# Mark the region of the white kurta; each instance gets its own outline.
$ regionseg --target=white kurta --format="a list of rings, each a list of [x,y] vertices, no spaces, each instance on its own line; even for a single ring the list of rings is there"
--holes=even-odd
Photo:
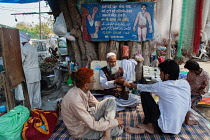
[[[41,89],[40,85],[41,75],[39,67],[38,58],[38,54],[36,49],[28,43],[25,44],[25,45],[21,47],[21,51],[22,63],[25,76],[27,85],[30,102],[32,108],[41,108]]]
[[[121,63],[122,65],[123,70],[125,71],[123,75],[126,81],[132,81],[132,82],[136,80],[134,79],[136,74],[135,71],[135,67],[138,63],[133,59],[130,59],[126,60],[128,59],[123,59]]]
[[[116,111],[121,111],[125,109],[127,108],[125,107],[133,107],[138,106],[141,102],[140,96],[133,94],[129,93],[129,97],[128,100],[125,100],[121,98],[117,98],[111,95],[108,95],[104,96],[104,98],[113,97],[115,98],[117,106],[116,109]],[[99,71],[100,79],[100,84],[101,84],[103,88],[108,89],[113,88],[115,87],[114,80],[112,81],[108,81],[106,77],[106,76],[102,70]]]
[[[185,80],[170,80],[162,82],[162,81],[153,84],[148,85],[144,84],[138,84],[137,87],[138,90],[148,92],[152,92],[159,96],[159,101],[160,117],[158,120],[158,124],[161,129],[164,133],[168,133],[177,134],[181,131],[181,128],[186,116],[187,112],[191,110],[191,96],[190,87],[189,83]]]

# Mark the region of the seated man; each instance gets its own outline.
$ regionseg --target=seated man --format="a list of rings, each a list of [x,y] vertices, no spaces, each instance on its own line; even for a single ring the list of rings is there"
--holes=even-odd
[[[190,86],[187,81],[183,79],[177,80],[179,76],[179,65],[173,60],[168,59],[158,65],[160,72],[160,77],[162,81],[160,81],[154,84],[147,85],[130,83],[130,87],[136,88],[141,91],[140,96],[141,94],[141,100],[144,113],[145,117],[143,124],[138,124],[137,127],[139,128],[127,127],[126,126],[125,130],[130,133],[139,134],[143,133],[146,131],[153,134],[156,129],[160,133],[176,134],[180,133],[183,122],[188,125],[194,125],[198,123],[193,120],[189,120],[190,114],[191,105],[190,90]],[[154,93],[159,96],[159,104],[157,105],[150,93],[150,92]],[[127,85],[127,83],[124,84]]]
[[[208,73],[202,69],[196,61],[192,60],[188,60],[185,64],[184,68],[188,69],[189,71],[186,79],[190,85],[191,89],[191,97],[192,105],[191,107],[198,112],[199,112],[197,108],[196,107],[197,104],[202,100],[202,96],[200,95],[203,95],[208,92],[209,88],[209,82],[210,78]]]
[[[137,95],[131,94],[130,95],[128,91],[126,91],[124,86],[123,85],[124,81],[123,74],[124,70],[120,67],[116,65],[116,55],[113,53],[111,52],[107,54],[107,66],[103,67],[100,71],[99,73],[100,75],[100,82],[102,86],[103,88],[104,86],[104,94],[107,95],[105,98],[110,97],[115,97],[117,106],[116,111],[121,111],[125,109],[127,107],[134,107],[140,104],[140,97]]]
[[[91,94],[90,90],[93,88],[95,80],[93,76],[93,70],[86,68],[81,68],[76,72],[75,77],[76,86],[70,89],[66,95],[63,98],[61,105],[61,113],[64,123],[67,128],[69,133],[73,138],[92,139],[110,139],[111,137],[115,137],[119,136],[123,133],[124,123],[121,118],[115,118],[115,113],[116,103],[113,98],[107,98],[100,102]]]

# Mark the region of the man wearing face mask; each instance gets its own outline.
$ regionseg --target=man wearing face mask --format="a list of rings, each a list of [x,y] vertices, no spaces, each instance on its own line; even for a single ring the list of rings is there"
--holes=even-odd
[[[111,52],[106,55],[107,60],[107,66],[103,67],[100,71],[99,73],[100,75],[100,83],[104,89],[105,98],[110,97],[115,97],[116,102],[117,106],[116,111],[121,111],[125,109],[127,107],[134,107],[140,104],[140,98],[138,95],[130,94],[128,90],[127,92],[124,85],[125,80],[123,76],[124,70],[116,64],[116,54],[112,52]]]
[[[36,48],[35,48],[28,43],[30,39],[28,35],[24,33],[20,32],[19,33],[20,39],[22,64],[25,76],[27,86],[31,108],[41,108],[42,103],[41,102],[41,89],[40,85],[41,75],[38,60],[38,54]]]

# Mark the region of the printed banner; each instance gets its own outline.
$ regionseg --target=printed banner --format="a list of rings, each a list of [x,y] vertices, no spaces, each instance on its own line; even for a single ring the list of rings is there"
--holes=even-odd
[[[153,39],[154,29],[154,2],[131,2],[127,3],[116,3],[112,4],[108,3],[82,3],[82,15],[83,35],[83,39],[89,41],[107,41],[111,40],[124,41],[144,41]]]

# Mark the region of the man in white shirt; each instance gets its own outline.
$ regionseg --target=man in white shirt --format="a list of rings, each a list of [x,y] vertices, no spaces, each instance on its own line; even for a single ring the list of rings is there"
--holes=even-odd
[[[107,66],[103,67],[99,72],[100,76],[100,83],[104,88],[104,92],[102,92],[106,95],[105,98],[110,97],[114,97],[116,101],[117,106],[116,111],[121,111],[125,109],[127,107],[135,107],[140,104],[141,101],[139,96],[134,94],[129,93],[129,91],[126,91],[125,86],[123,86],[123,84],[125,81],[124,77],[123,76],[124,72],[123,68],[119,67],[116,63],[116,54],[112,52],[111,52],[107,54]]]
[[[41,87],[40,82],[41,78],[41,74],[38,61],[38,54],[36,48],[35,48],[28,43],[30,39],[28,35],[24,33],[20,32],[19,33],[20,36],[21,50],[22,64],[26,80],[27,87],[28,91],[31,108],[38,108],[40,109],[42,104],[41,101]]]
[[[126,126],[125,130],[130,133],[139,134],[143,133],[146,131],[153,134],[156,129],[160,133],[176,134],[180,133],[183,122],[188,125],[195,125],[198,123],[193,120],[189,120],[191,107],[191,97],[190,86],[186,80],[178,80],[179,74],[179,67],[177,63],[173,60],[168,59],[158,65],[161,72],[160,77],[162,81],[158,82],[154,84],[147,85],[130,83],[130,87],[136,88],[141,91],[141,97],[142,105],[145,117],[143,124],[138,124],[137,127],[139,128],[127,127]],[[159,104],[157,105],[152,96],[150,92],[154,93],[159,96]]]

